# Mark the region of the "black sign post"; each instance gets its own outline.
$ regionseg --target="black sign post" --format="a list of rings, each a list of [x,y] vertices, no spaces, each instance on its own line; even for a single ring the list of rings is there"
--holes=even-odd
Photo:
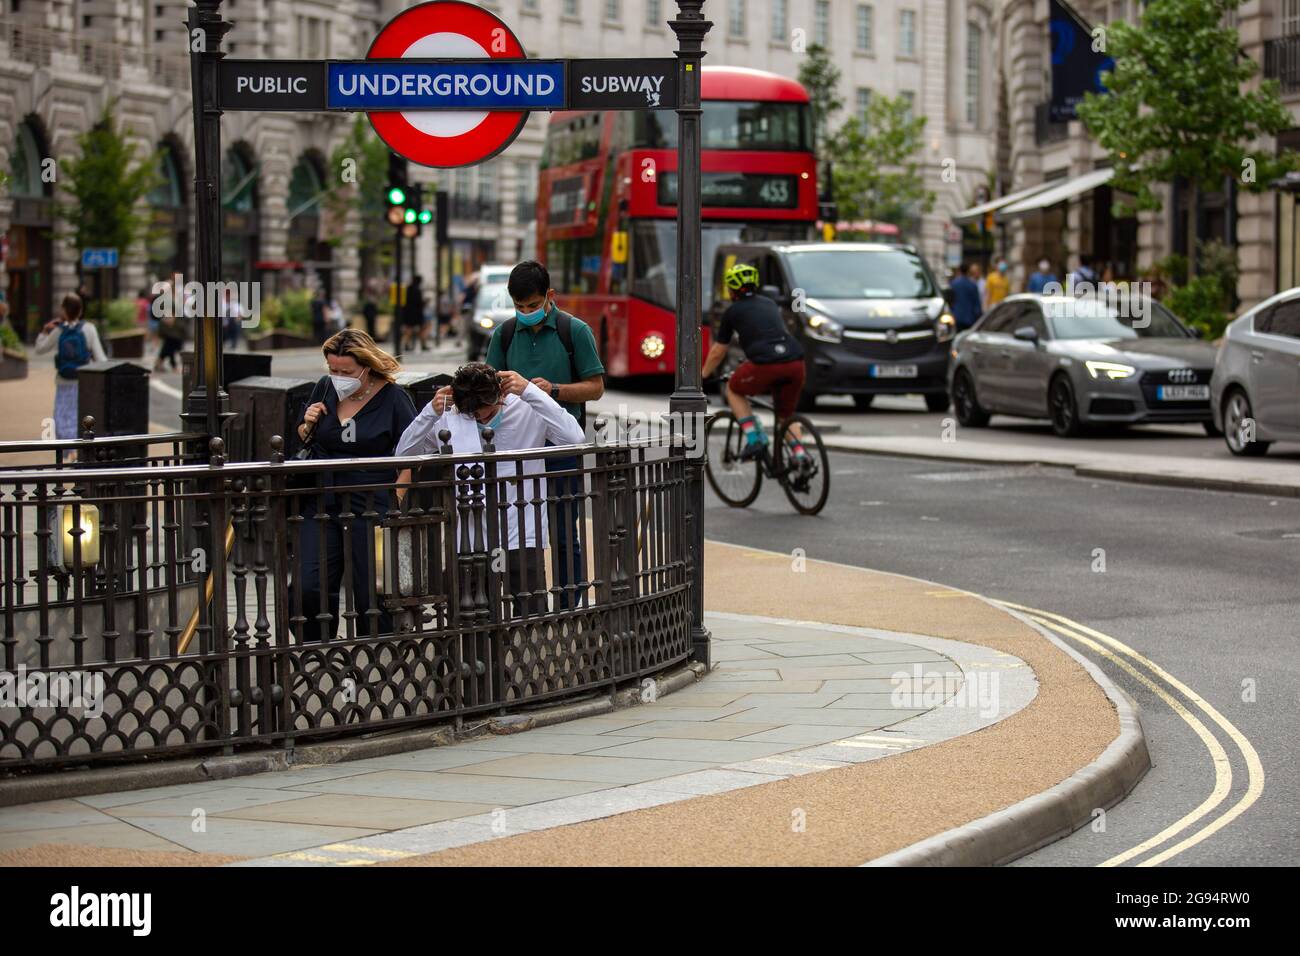
[[[685,515],[690,527],[686,536],[688,573],[696,584],[690,589],[692,658],[710,667],[710,634],[703,622],[703,492],[705,459],[704,424],[708,412],[707,399],[702,389],[701,366],[702,243],[701,228],[701,74],[704,38],[713,24],[702,15],[703,0],[677,0],[678,17],[668,23],[678,39],[677,55],[680,98],[678,108],[677,323],[676,383],[670,401],[670,417],[691,433],[684,436],[692,452],[688,460]]]

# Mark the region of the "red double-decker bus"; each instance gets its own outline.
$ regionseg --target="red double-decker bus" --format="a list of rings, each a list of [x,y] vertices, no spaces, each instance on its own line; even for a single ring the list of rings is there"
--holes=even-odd
[[[671,111],[556,112],[549,126],[540,172],[537,255],[550,271],[560,307],[585,320],[594,330],[610,377],[670,373],[675,366],[677,227],[677,116]],[[807,92],[799,83],[773,74],[745,68],[705,67],[702,73],[701,165],[703,306],[706,313],[714,290],[711,274],[715,248],[725,242],[809,239],[818,213],[812,121]]]

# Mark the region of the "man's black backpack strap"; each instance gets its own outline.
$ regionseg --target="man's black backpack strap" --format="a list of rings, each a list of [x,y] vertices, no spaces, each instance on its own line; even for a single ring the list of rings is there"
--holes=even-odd
[[[568,355],[570,367],[571,381],[575,383],[581,381],[576,364],[573,337],[572,316],[560,311],[556,316],[556,328],[558,336]],[[502,354],[508,364],[510,347],[516,330],[517,317],[512,317],[499,327],[499,334],[501,338]],[[581,409],[578,419],[579,424],[585,427],[585,403],[581,403]]]

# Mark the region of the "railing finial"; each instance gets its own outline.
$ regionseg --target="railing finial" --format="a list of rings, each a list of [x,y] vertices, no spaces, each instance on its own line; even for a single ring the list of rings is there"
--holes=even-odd
[[[94,417],[90,415],[86,415],[81,419],[82,433],[82,440],[93,440],[95,436],[93,431],[95,423]]]
[[[270,439],[271,455],[270,459],[272,463],[283,463],[285,459],[284,452],[284,440],[282,436],[278,435],[272,435]]]

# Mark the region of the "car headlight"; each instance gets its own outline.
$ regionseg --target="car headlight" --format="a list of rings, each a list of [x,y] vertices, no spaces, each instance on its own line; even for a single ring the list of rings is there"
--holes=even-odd
[[[1124,379],[1130,377],[1135,374],[1136,370],[1133,366],[1117,363],[1089,360],[1084,364],[1093,379],[1106,378],[1111,380]]]
[[[657,333],[650,333],[643,338],[640,345],[640,350],[643,356],[649,359],[656,359],[662,356],[666,349],[666,343],[664,337]]]
[[[824,342],[837,343],[842,341],[843,335],[843,325],[828,317],[814,312],[801,313],[805,332],[810,338]]]
[[[478,317],[478,323],[482,328],[489,329],[494,328],[495,321],[491,315],[483,314]]]
[[[955,318],[952,314],[945,312],[938,317],[935,321],[935,332],[938,342],[946,342],[953,338],[956,332],[956,322]]]

